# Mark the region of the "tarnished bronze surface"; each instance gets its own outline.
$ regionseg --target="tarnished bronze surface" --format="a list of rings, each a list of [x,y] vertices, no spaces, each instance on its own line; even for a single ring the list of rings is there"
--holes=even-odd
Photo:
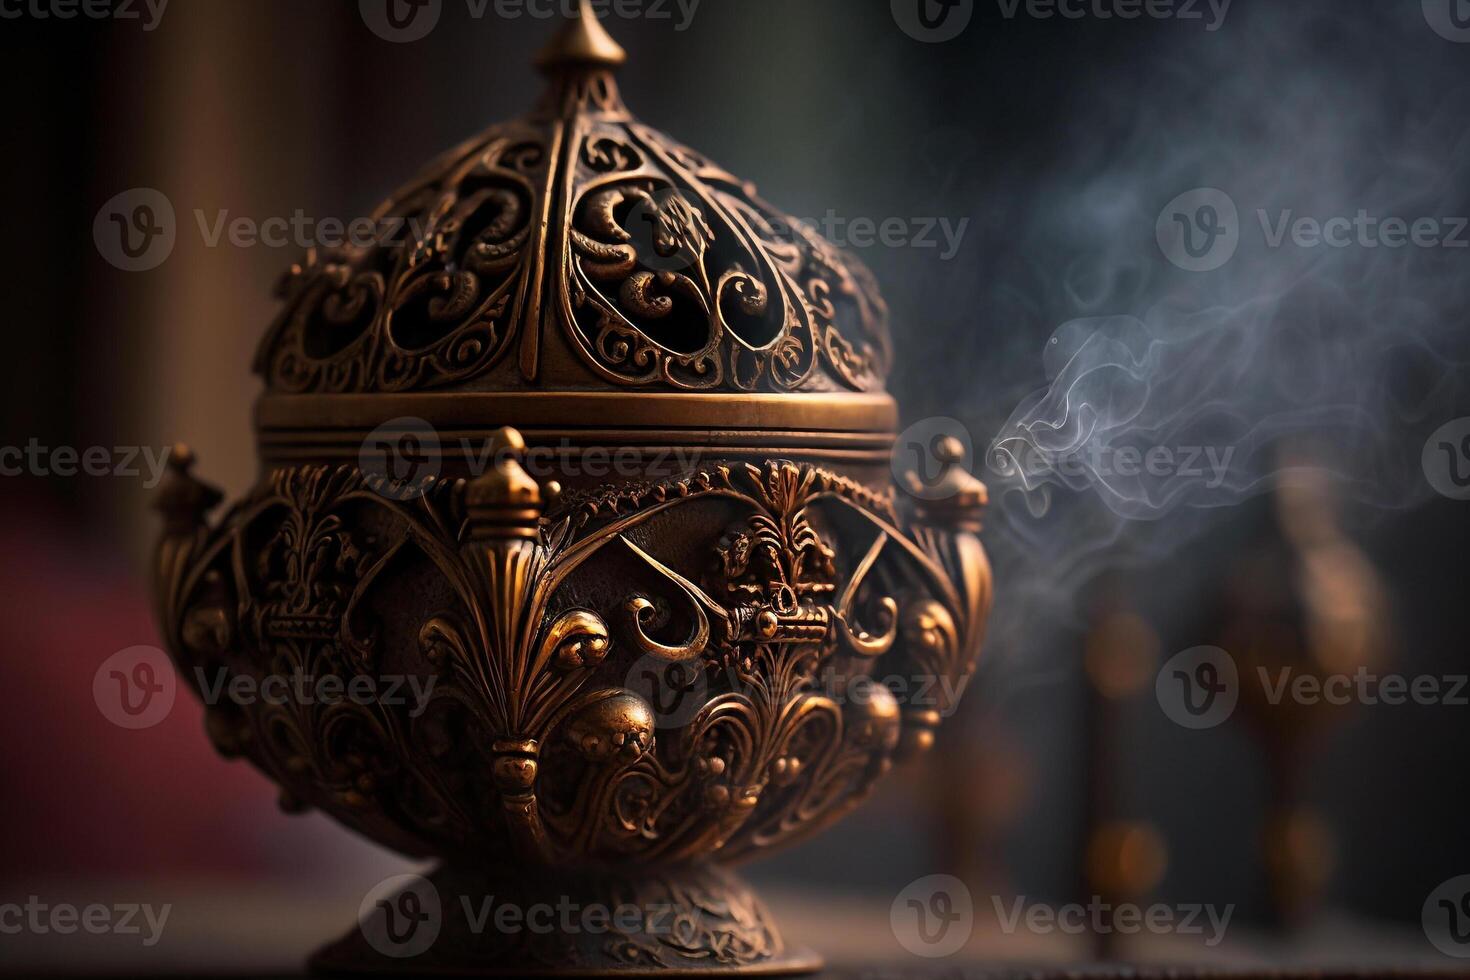
[[[446,862],[436,881],[446,905],[468,894],[568,894],[575,902],[673,905],[680,929],[506,937],[449,927],[424,955],[396,960],[354,933],[319,957],[317,968],[337,972],[793,972],[814,968],[814,958],[788,950],[758,901],[727,872],[702,865],[763,854],[821,829],[863,799],[894,758],[925,749],[973,666],[990,600],[990,571],[978,538],[985,488],[961,470],[919,507],[899,506],[889,471],[896,411],[881,387],[889,356],[885,307],[863,266],[763,204],[750,187],[628,115],[610,72],[623,55],[585,8],[539,60],[552,81],[539,109],[444,156],[378,212],[415,219],[424,233],[401,245],[309,255],[287,278],[284,311],[260,347],[267,392],[256,409],[263,473],[254,492],[212,521],[219,496],[191,475],[189,454],[179,454],[160,503],[167,522],[157,561],[158,612],[184,678],[271,675],[412,680],[428,694],[417,706],[388,699],[208,704],[208,733],[223,755],[247,758],[279,784],[287,808],[316,807],[385,846]],[[414,467],[365,467],[364,441],[415,439]],[[895,675],[940,697],[914,704],[868,679]],[[598,473],[583,463],[612,448],[633,472]]]

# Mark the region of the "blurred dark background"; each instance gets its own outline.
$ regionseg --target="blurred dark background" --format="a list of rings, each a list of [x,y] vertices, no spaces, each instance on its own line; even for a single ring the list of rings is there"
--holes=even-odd
[[[1215,644],[1246,663],[1311,664],[1450,678],[1470,672],[1463,618],[1470,505],[1436,492],[1420,461],[1431,432],[1470,412],[1470,248],[1270,248],[1254,214],[1449,216],[1470,214],[1470,45],[1442,37],[1419,1],[1235,0],[1222,20],[1204,3],[1199,18],[1039,17],[983,1],[958,37],[934,44],[907,33],[887,0],[702,0],[691,18],[608,18],[630,57],[622,90],[636,114],[748,179],[790,213],[964,228],[955,248],[875,244],[857,249],[879,277],[892,310],[898,364],[891,385],[909,422],[950,415],[967,429],[995,501],[988,532],[1000,584],[997,620],[981,672],[934,758],[891,781],[833,831],[752,871],[778,890],[839,892],[882,912],[907,881],[940,871],[965,877],[973,892],[1064,903],[1095,893],[1226,904],[1268,936],[1307,933],[1324,921],[1417,924],[1427,895],[1470,867],[1465,811],[1470,705],[1355,705],[1334,711],[1239,711],[1226,725],[1194,732],[1173,723],[1155,696],[1153,671],[1178,651]],[[529,62],[551,27],[538,17],[473,16],[463,0],[446,0],[438,28],[412,44],[381,39],[347,0],[173,0],[158,21],[43,17],[19,3],[0,22],[5,112],[1,446],[196,447],[207,475],[234,495],[251,483],[252,348],[273,315],[272,286],[299,248],[207,246],[195,216],[362,215],[434,153],[527,107],[540,87]],[[122,732],[99,715],[90,697],[92,673],[114,651],[155,641],[142,569],[155,527],[145,478],[30,475],[0,478],[0,679],[8,695],[0,727],[0,892],[24,894],[52,881],[188,881],[230,895],[281,882],[372,882],[399,864],[319,819],[282,816],[265,779],[211,757],[192,702],[150,731]],[[1098,432],[1163,432],[1242,450],[1224,487],[1171,484],[1162,497],[1115,497],[1099,473],[1026,487],[987,448],[1056,409],[1034,398],[1064,378],[1043,356],[1053,338],[1089,357],[1077,333],[1116,337],[1136,355],[1125,413],[1106,375],[1088,374]],[[105,261],[93,239],[93,219],[112,196],[138,186],[159,189],[177,210],[177,246],[159,268],[130,274]],[[1155,238],[1156,218],[1180,193],[1218,187],[1240,207],[1241,249],[1223,268],[1197,273],[1173,265]]]

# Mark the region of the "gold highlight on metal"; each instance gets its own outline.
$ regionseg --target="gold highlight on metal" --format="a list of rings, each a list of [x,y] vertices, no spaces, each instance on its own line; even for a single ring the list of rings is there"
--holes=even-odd
[[[626,63],[626,52],[608,33],[593,13],[590,0],[580,0],[579,15],[567,20],[537,56],[535,65],[544,72],[587,66],[618,67]]]

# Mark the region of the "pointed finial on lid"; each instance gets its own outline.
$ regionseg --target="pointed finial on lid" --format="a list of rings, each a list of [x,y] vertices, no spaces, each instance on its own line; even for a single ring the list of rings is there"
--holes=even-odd
[[[584,67],[609,69],[621,66],[626,60],[626,52],[607,32],[592,9],[590,0],[580,0],[579,11],[563,24],[537,57],[535,63],[540,70],[549,73],[572,67]]]

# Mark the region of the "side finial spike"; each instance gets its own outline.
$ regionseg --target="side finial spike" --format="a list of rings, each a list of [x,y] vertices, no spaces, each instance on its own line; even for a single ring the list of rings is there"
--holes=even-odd
[[[195,462],[195,455],[187,445],[179,444],[170,449],[167,459],[168,468],[154,505],[165,517],[166,531],[171,534],[192,534],[205,525],[205,516],[222,501],[223,496],[218,489],[195,478],[191,471]]]
[[[499,539],[536,539],[550,491],[559,488],[543,487],[527,473],[523,465],[526,458],[526,445],[520,432],[506,426],[495,432],[491,440],[492,464],[485,472],[468,483],[464,494],[472,541]]]
[[[575,67],[582,67],[610,69],[620,66],[627,60],[626,52],[608,33],[592,9],[590,0],[580,0],[578,12],[563,24],[536,58],[536,66],[545,73],[552,73]]]

